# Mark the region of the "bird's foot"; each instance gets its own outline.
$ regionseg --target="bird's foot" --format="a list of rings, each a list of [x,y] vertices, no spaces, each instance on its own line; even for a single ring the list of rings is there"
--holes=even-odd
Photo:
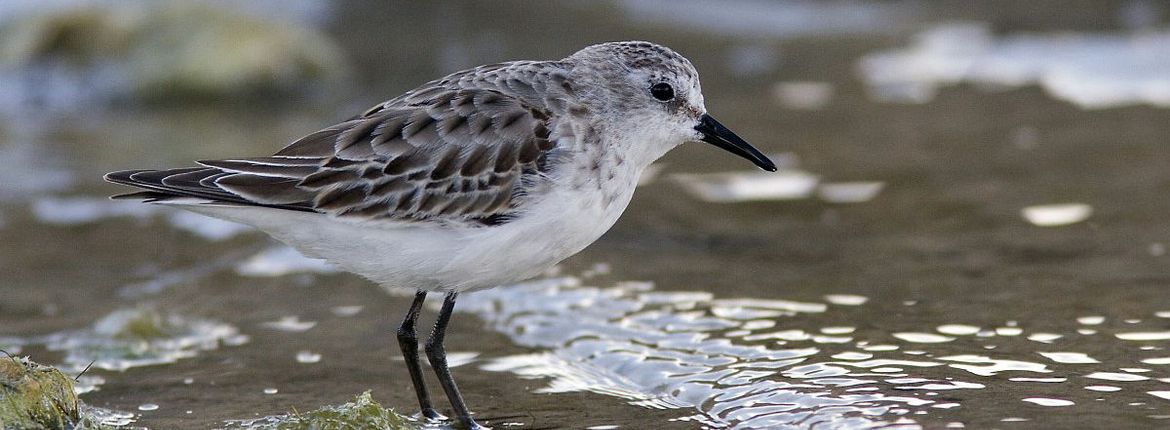
[[[433,423],[445,421],[449,418],[439,413],[433,408],[424,408],[420,413],[416,414],[414,418],[424,421]]]
[[[483,426],[477,423],[475,420],[468,416],[460,418],[467,430],[493,430],[489,427]]]

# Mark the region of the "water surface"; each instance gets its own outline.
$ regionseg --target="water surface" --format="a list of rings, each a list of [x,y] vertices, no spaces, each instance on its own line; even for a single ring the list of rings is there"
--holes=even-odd
[[[866,65],[899,52],[928,63],[939,34],[974,28],[987,50],[958,57],[969,64],[1012,65],[1012,51],[1067,46],[1089,53],[1131,40],[1148,61],[1166,61],[1164,50],[1142,50],[1145,37],[1161,37],[1165,14],[1154,2],[1104,2],[1083,8],[924,4],[912,2],[733,2],[727,10],[758,7],[758,19],[720,23],[655,1],[417,4],[346,1],[328,4],[320,19],[282,18],[319,30],[343,46],[350,77],[336,90],[257,102],[85,105],[78,109],[6,108],[0,127],[0,271],[0,347],[75,371],[100,358],[82,380],[87,404],[138,415],[137,425],[153,428],[213,428],[241,420],[346,403],[364,391],[408,416],[415,405],[392,332],[410,297],[387,295],[365,281],[302,258],[253,231],[168,210],[103,200],[118,189],[97,180],[106,171],[266,152],[438,75],[471,65],[515,58],[559,58],[586,44],[612,39],[650,39],[676,48],[696,62],[711,112],[786,168],[762,187],[742,161],[701,145],[686,145],[666,157],[610,234],[542,279],[466,296],[447,339],[457,378],[472,409],[495,428],[802,428],[1160,428],[1170,419],[1170,199],[1167,111],[1153,94],[1081,108],[1077,97],[1037,75],[989,86],[984,74],[910,75],[931,97],[882,98]],[[1076,75],[1093,82],[1130,85],[1129,75],[1151,70],[1135,59]],[[119,330],[144,313],[167,330],[129,338]],[[823,16],[829,25],[779,28],[803,16]],[[1027,54],[1030,67],[1048,60]]]

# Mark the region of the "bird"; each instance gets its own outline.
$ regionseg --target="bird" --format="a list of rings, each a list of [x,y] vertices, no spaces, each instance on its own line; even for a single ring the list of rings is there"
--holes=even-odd
[[[547,61],[511,61],[474,67],[433,80],[351,118],[295,140],[272,155],[198,161],[191,167],[116,171],[104,176],[107,181],[139,189],[113,197],[171,206],[254,227],[310,257],[319,258],[386,288],[414,290],[414,298],[396,333],[423,417],[446,420],[431,403],[420,366],[416,322],[428,293],[441,293],[444,298],[434,328],[423,349],[457,419],[468,429],[486,429],[474,420],[448,368],[443,339],[459,294],[534,278],[594,242],[613,226],[630,202],[641,173],[653,162],[684,142],[704,142],[746,159],[766,171],[777,171],[774,162],[707,113],[696,68],[675,50],[650,42],[622,41],[590,45],[562,59]]]

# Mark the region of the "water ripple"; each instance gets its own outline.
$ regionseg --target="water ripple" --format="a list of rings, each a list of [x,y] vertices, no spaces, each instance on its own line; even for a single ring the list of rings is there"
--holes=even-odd
[[[778,300],[718,299],[701,292],[652,292],[646,283],[620,283],[608,289],[582,285],[578,278],[567,277],[527,283],[478,293],[465,299],[463,309],[480,314],[494,329],[510,335],[520,345],[548,350],[540,353],[490,359],[482,368],[492,371],[507,371],[529,378],[550,378],[549,385],[540,392],[590,391],[620,397],[642,406],[667,409],[694,408],[700,412],[682,419],[714,427],[753,428],[805,427],[812,424],[829,428],[867,428],[894,425],[899,417],[935,402],[917,397],[844,390],[881,384],[893,390],[900,384],[881,381],[889,376],[874,372],[880,368],[942,366],[941,362],[898,358],[872,358],[874,354],[857,352],[823,360],[811,360],[824,352],[820,345],[852,342],[852,338],[811,333],[798,329],[774,329],[776,319],[827,312],[828,304]],[[979,384],[924,379],[903,388],[936,390],[980,388]],[[851,333],[853,328],[827,330],[839,334]],[[760,318],[771,318],[770,323],[761,323]]]
[[[517,344],[537,350],[530,354],[480,359],[482,369],[548,381],[538,392],[552,393],[586,391],[619,397],[642,407],[682,410],[678,419],[711,428],[914,428],[942,425],[933,414],[966,406],[980,410],[989,400],[1002,407],[1002,396],[1012,396],[1019,406],[997,409],[996,423],[1043,419],[1041,411],[1054,407],[1092,408],[1088,400],[1112,396],[1133,406],[1132,392],[1147,393],[1157,399],[1139,403],[1154,411],[1167,406],[1161,399],[1170,392],[1160,390],[1170,359],[1164,352],[1167,335],[1156,319],[1145,325],[1140,317],[1091,315],[1068,319],[1064,325],[1036,332],[1014,320],[934,322],[932,330],[903,325],[895,328],[844,325],[856,306],[887,306],[891,303],[870,305],[864,296],[826,295],[824,303],[770,299],[720,298],[706,292],[657,291],[647,282],[619,282],[609,287],[583,285],[583,278],[569,276],[502,287],[467,296],[460,310],[476,313],[494,329],[511,337]],[[1120,341],[1111,346],[1130,349],[1130,361],[1119,360],[1114,351],[1098,349],[1081,339],[1100,332]],[[976,424],[947,420],[947,428]],[[1053,390],[1061,390],[1062,398],[1052,398]],[[1126,386],[1102,385],[1103,380]],[[894,306],[914,304],[896,300]]]

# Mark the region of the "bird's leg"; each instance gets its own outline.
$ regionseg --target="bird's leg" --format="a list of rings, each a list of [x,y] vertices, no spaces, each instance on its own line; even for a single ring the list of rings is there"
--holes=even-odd
[[[419,363],[418,354],[418,339],[415,328],[418,316],[427,294],[424,290],[419,290],[416,295],[401,325],[397,331],[397,338],[421,408],[421,412],[424,417],[430,419],[440,419],[445,418],[435,411],[430,401]]]
[[[450,373],[443,344],[446,329],[457,298],[457,292],[450,292],[446,296],[430,338],[426,342],[425,349],[431,365],[455,412],[462,423],[470,430],[486,430],[486,427],[481,426],[472,419],[461,395]]]

